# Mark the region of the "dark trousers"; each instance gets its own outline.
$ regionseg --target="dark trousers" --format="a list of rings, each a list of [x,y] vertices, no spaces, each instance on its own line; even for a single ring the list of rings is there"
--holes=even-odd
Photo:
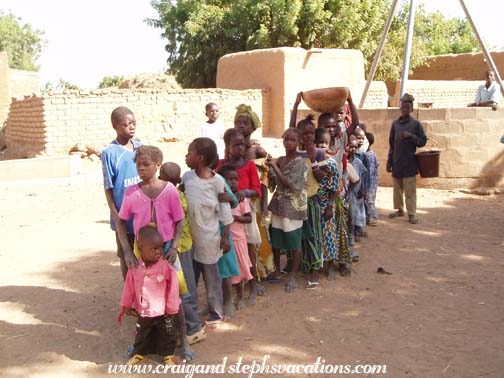
[[[167,315],[150,318],[144,317],[138,317],[136,325],[136,336],[135,338],[133,354],[139,354],[144,356],[150,354],[156,354],[163,357],[175,354],[175,350],[177,343],[177,332],[175,324],[175,316]]]

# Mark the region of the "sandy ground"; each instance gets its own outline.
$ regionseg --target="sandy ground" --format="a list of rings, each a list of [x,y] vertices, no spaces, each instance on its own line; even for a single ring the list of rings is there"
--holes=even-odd
[[[237,361],[240,356],[247,362],[260,361],[268,353],[273,364],[312,363],[320,356],[329,364],[387,364],[387,377],[502,377],[504,369],[504,291],[503,196],[480,197],[455,191],[419,190],[418,200],[420,224],[412,226],[403,219],[389,220],[385,215],[391,208],[391,188],[379,188],[377,204],[381,218],[377,227],[368,228],[369,237],[357,245],[362,261],[354,265],[352,277],[328,281],[322,278],[320,289],[309,291],[304,289],[305,278],[300,275],[297,280],[301,288],[295,293],[285,295],[280,284],[266,284],[267,294],[259,299],[256,306],[239,311],[224,328],[211,332],[205,342],[195,345],[199,363],[220,363],[226,355],[228,365]],[[94,176],[62,180],[8,183],[0,186],[0,227],[2,231],[0,279],[0,377],[106,377],[109,363],[124,363],[124,352],[133,339],[134,320],[129,317],[120,329],[116,322],[122,282],[115,252],[114,234],[109,229],[107,209],[100,180]],[[387,275],[376,274],[380,266],[393,274]],[[225,374],[224,377],[245,377],[247,374]]]

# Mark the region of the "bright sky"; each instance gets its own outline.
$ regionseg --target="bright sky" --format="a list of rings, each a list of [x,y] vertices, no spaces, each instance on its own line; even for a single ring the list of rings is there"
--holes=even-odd
[[[84,88],[96,88],[104,76],[124,75],[126,76],[146,72],[162,72],[166,67],[167,54],[164,50],[165,43],[160,36],[162,30],[152,28],[143,21],[147,18],[156,18],[157,14],[152,8],[149,0],[19,0],[1,0],[0,9],[5,13],[11,12],[16,16],[21,18],[21,23],[28,23],[35,29],[43,30],[46,44],[39,61],[41,84],[42,88],[48,82],[57,83],[60,78]],[[501,0],[464,0],[477,27],[488,46],[504,47],[504,41],[498,28],[501,22],[500,17],[504,6]],[[428,12],[439,10],[447,17],[465,17],[459,0],[416,0],[417,4],[424,3]]]

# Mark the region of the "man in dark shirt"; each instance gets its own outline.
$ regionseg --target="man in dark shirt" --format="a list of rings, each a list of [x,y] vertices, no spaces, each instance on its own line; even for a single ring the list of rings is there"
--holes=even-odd
[[[416,209],[416,176],[418,172],[418,165],[415,154],[417,147],[421,147],[425,145],[427,140],[421,123],[410,115],[413,109],[414,97],[406,93],[402,97],[400,106],[401,116],[392,123],[389,139],[389,151],[387,165],[387,171],[392,173],[394,186],[393,187],[393,196],[394,208],[398,210],[388,216],[391,218],[399,217],[404,215],[404,202],[403,197],[405,196],[409,222],[413,224],[417,224]]]

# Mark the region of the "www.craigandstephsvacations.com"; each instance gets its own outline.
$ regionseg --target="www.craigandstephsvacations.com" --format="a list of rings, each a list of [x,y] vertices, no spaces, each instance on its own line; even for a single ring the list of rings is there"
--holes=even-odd
[[[255,375],[270,375],[277,376],[290,375],[295,376],[308,374],[319,375],[334,375],[349,374],[366,376],[368,377],[374,375],[378,376],[387,374],[387,365],[373,364],[343,365],[330,363],[321,357],[317,357],[313,363],[303,364],[276,364],[271,361],[271,355],[264,355],[260,361],[254,360],[247,362],[241,356],[234,362],[230,361],[227,356],[223,358],[222,363],[214,364],[146,365],[136,365],[112,364],[108,366],[108,374],[174,374],[181,375],[185,378],[193,378],[194,375],[208,375],[212,377],[218,376],[229,377],[244,377],[251,378]]]

